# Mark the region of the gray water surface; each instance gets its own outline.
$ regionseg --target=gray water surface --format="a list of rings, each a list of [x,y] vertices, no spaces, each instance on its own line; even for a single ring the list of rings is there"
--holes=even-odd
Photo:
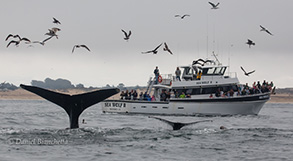
[[[183,122],[189,122],[201,120],[213,120],[213,122],[206,122],[184,127],[178,131],[173,131],[171,126],[145,115],[133,115],[103,114],[99,104],[93,106],[88,109],[80,116],[80,120],[85,119],[87,124],[80,124],[80,129],[67,129],[69,126],[69,119],[64,110],[56,105],[44,100],[0,100],[0,160],[25,160],[29,161],[50,160],[120,160],[204,160],[292,160],[293,156],[293,117],[293,104],[280,104],[266,103],[258,116],[203,117],[162,116],[158,116],[169,120]],[[226,130],[219,130],[220,125],[229,128]]]

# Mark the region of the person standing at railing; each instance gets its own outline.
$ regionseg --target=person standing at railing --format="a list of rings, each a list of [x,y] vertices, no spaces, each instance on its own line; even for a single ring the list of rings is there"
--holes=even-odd
[[[154,71],[155,77],[155,84],[158,84],[159,70],[157,65]]]
[[[181,75],[181,71],[178,66],[175,72],[176,78],[177,79],[180,81],[181,81],[180,77]]]

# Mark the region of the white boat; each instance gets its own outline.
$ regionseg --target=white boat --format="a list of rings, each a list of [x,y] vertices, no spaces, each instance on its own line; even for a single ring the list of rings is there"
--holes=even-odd
[[[156,85],[155,82],[156,78],[150,78],[148,84],[146,93],[154,95],[155,100],[151,101],[138,99],[119,99],[117,100],[109,99],[102,102],[102,109],[104,113],[144,114],[167,115],[201,115],[205,116],[216,115],[257,115],[263,106],[270,98],[270,90],[266,86],[264,90],[254,89],[255,94],[240,94],[239,89],[244,88],[244,85],[240,84],[236,73],[232,73],[226,72],[227,66],[222,65],[219,61],[197,59],[199,60],[193,62],[191,65],[183,66],[179,66],[182,70],[181,81],[179,80],[172,74],[163,75],[159,77],[159,81]],[[171,96],[166,100],[162,100],[162,96],[161,93],[167,91],[171,91]],[[175,96],[177,92],[186,94],[189,98],[179,98]],[[202,75],[200,79],[196,79],[196,75],[201,71]],[[220,96],[216,97],[216,93],[220,90],[221,92]],[[235,93],[228,94],[231,89]]]

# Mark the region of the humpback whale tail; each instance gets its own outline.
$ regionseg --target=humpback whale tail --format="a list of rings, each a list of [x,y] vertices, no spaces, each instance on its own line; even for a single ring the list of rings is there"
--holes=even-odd
[[[182,127],[195,124],[202,122],[212,122],[212,120],[204,120],[198,121],[187,123],[174,122],[164,119],[156,117],[153,117],[149,116],[149,118],[154,118],[164,122],[172,126],[173,128],[173,130],[180,130]]]
[[[33,86],[29,86],[21,84],[20,87],[33,93],[38,95],[43,98],[51,102],[56,104],[61,107],[65,110],[69,117],[70,123],[70,128],[79,128],[78,119],[81,113],[86,109],[91,106],[104,100],[113,95],[117,94],[119,91],[119,89],[115,88],[100,90],[90,92],[81,94],[73,95],[64,94],[52,91],[37,87]]]

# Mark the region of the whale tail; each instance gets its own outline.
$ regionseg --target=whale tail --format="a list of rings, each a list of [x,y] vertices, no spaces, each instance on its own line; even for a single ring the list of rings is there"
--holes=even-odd
[[[174,122],[164,119],[156,117],[149,116],[149,118],[153,118],[164,122],[170,125],[171,127],[172,125],[173,130],[180,130],[182,127],[195,124],[202,122],[212,122],[212,120],[204,120],[198,121],[187,123]]]
[[[70,95],[56,92],[37,87],[33,86],[29,86],[21,84],[20,87],[33,93],[51,102],[56,104],[64,109],[68,115],[70,120],[70,128],[79,128],[78,119],[80,115],[83,111],[89,107],[106,99],[111,96],[115,95],[119,92],[119,88],[115,88],[100,90],[94,91],[86,93],[74,95]]]

